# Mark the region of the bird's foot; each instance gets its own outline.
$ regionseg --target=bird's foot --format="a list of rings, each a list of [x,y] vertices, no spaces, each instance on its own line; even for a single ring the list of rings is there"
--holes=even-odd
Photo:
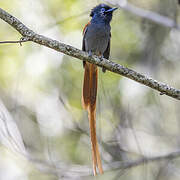
[[[104,67],[102,67],[102,72],[105,73],[106,72],[106,68]],[[103,57],[104,58],[102,54],[99,58],[100,58],[100,61],[103,61]]]
[[[92,55],[92,51],[88,51],[88,56],[91,57],[92,57],[93,53]]]
[[[102,72],[105,73],[106,72],[106,68],[104,67],[102,67]]]
[[[100,61],[103,61],[103,57],[104,58],[102,54],[101,56],[99,56]]]

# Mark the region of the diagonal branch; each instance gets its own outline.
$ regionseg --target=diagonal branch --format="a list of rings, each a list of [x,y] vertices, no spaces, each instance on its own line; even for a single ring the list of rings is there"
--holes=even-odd
[[[115,73],[119,74],[133,80],[149,87],[160,92],[162,96],[164,94],[166,95],[174,98],[180,100],[180,90],[174,88],[168,85],[161,82],[159,82],[135,71],[118,64],[106,59],[102,58],[101,59],[96,56],[89,57],[88,53],[82,51],[69,45],[64,44],[57,41],[44,36],[38,34],[33,31],[26,26],[16,18],[11,15],[2,9],[0,7],[0,18],[6,22],[19,32],[23,37],[25,39],[45,46],[65,54],[76,58],[82,60],[87,61],[101,67],[103,67],[108,70]]]
[[[173,28],[179,31],[180,31],[180,26],[172,19],[166,16],[161,15],[155,12],[149,10],[145,10],[141,8],[137,7],[130,3],[126,0],[113,0],[115,1],[104,0],[111,4],[122,9],[131,13],[142,18],[147,19],[153,22],[161,25],[166,27]]]
[[[152,157],[150,157],[146,158],[146,157],[138,159],[138,160],[131,161],[121,162],[113,162],[110,166],[114,169],[126,169],[134,167],[141,165],[145,163],[147,164],[148,163],[154,162],[158,161],[156,162],[167,160],[172,160],[180,157],[180,151],[178,150],[179,151],[168,153],[170,154],[163,155]]]
[[[91,168],[87,167],[88,166],[75,165],[71,166],[63,164],[63,168],[61,167],[62,165],[57,163],[56,165],[55,163],[55,167],[53,166],[48,162],[36,159],[30,158],[29,159],[30,161],[34,163],[37,167],[41,167],[40,170],[45,173],[50,173],[57,176],[63,176],[68,178],[76,176],[81,177],[86,177],[91,175]],[[171,161],[180,157],[180,151],[178,150],[179,151],[168,153],[170,154],[160,155],[162,156],[148,157],[140,158],[136,160],[121,161],[111,162],[113,163],[104,164],[104,168],[107,173],[107,171],[118,170],[123,170],[132,168],[146,164],[155,162],[166,161]]]

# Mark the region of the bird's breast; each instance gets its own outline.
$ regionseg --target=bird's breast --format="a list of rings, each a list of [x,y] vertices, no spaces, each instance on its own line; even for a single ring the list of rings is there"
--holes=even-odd
[[[108,45],[108,43],[110,39],[110,26],[108,26],[100,24],[91,24],[88,28],[88,29],[86,33],[85,39],[86,51],[91,51],[99,54],[99,53],[103,54],[106,49]]]

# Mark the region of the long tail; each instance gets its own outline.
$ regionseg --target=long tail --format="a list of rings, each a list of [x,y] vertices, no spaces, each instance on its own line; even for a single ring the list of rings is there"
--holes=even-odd
[[[84,109],[86,109],[88,112],[90,128],[90,132],[92,149],[92,153],[93,169],[94,175],[98,174],[97,173],[96,168],[100,169],[99,170],[99,173],[102,174],[103,172],[101,160],[100,155],[98,148],[98,145],[96,135],[96,102],[97,90],[98,74],[98,70],[97,66],[86,62],[84,67],[85,69],[84,78],[83,89],[82,102]]]

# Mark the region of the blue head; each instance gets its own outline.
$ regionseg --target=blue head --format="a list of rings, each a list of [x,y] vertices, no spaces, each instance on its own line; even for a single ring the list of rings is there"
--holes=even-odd
[[[105,4],[99,4],[99,5],[93,8],[90,15],[92,17],[92,21],[98,21],[103,22],[110,23],[111,19],[112,21],[112,17],[114,10],[118,9],[117,8],[113,8]]]

